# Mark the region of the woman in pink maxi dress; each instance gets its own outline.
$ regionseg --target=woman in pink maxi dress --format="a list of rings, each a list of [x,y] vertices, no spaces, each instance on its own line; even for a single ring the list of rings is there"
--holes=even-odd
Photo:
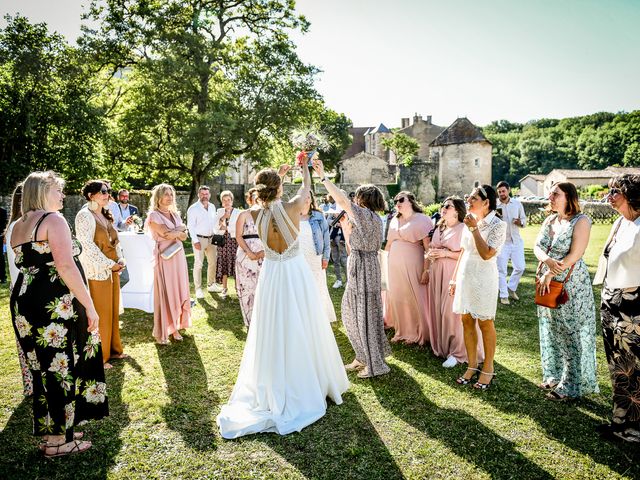
[[[175,192],[170,185],[162,184],[153,188],[150,204],[150,210],[147,221],[147,225],[156,244],[153,255],[154,279],[154,321],[153,336],[159,344],[167,344],[169,336],[173,336],[174,340],[178,341],[182,340],[179,330],[189,328],[191,324],[191,309],[189,289],[189,277],[187,263],[184,248],[168,259],[162,258],[161,253],[171,245],[186,238],[186,231],[175,205]]]
[[[433,234],[428,255],[430,263],[428,290],[428,321],[432,350],[436,356],[446,358],[443,366],[451,368],[458,363],[467,363],[467,358],[460,315],[453,312],[452,307],[454,297],[449,295],[449,282],[451,281],[460,252],[462,236],[465,226],[462,221],[466,213],[464,201],[456,197],[449,197],[443,203],[441,210],[441,218]],[[478,357],[481,361],[484,356],[481,342],[479,342]]]
[[[422,213],[412,193],[402,191],[394,199],[398,213],[391,221],[388,232],[386,249],[389,253],[388,260],[388,289],[385,296],[385,323],[396,330],[392,342],[416,343],[422,345],[430,342],[427,320],[427,297],[428,265],[425,254],[429,247],[430,240],[428,235],[433,227],[431,219]]]

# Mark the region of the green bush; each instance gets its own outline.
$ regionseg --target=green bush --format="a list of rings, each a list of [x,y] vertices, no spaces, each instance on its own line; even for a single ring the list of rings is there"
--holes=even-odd
[[[583,199],[594,199],[599,200],[607,193],[608,189],[607,187],[602,185],[595,184],[593,185],[587,185],[582,187],[578,189],[579,197]]]
[[[423,207],[424,214],[428,216],[432,216],[435,213],[439,211],[442,205],[439,203],[433,203]]]

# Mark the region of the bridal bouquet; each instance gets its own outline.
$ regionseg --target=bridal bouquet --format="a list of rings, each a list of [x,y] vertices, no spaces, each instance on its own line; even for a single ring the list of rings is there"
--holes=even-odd
[[[134,225],[134,227],[137,232],[141,232],[143,227],[143,222],[141,218],[137,215],[132,215],[132,221]]]
[[[296,158],[296,165],[300,167],[305,160],[310,161],[318,149],[326,150],[330,148],[330,146],[326,136],[319,132],[318,130],[310,128],[298,129],[293,131],[290,137],[290,140],[295,149],[300,150]]]

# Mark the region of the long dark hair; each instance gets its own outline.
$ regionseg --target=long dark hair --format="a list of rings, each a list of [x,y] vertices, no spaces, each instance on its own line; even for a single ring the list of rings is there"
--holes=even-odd
[[[394,205],[397,200],[405,196],[409,201],[412,207],[412,210],[417,213],[423,213],[423,211],[416,199],[415,195],[408,191],[401,191],[393,198]],[[396,217],[399,218],[401,217],[401,213],[399,211],[396,213]]]
[[[453,205],[455,210],[456,210],[459,222],[463,222],[465,216],[467,212],[464,200],[457,196],[449,196],[442,202],[443,206],[449,200]],[[441,232],[446,228],[446,221],[443,215],[437,223],[437,226]]]
[[[476,195],[482,199],[480,200],[489,200],[489,212],[496,210],[497,204],[497,194],[494,188],[490,185],[485,184],[474,188],[471,195]]]
[[[90,196],[95,194],[101,191],[103,187],[107,187],[110,191],[109,185],[103,180],[88,180],[85,184],[82,190],[82,194],[84,198],[88,201],[90,201]],[[108,207],[106,208],[103,207],[101,210],[103,214],[108,221],[113,222],[114,220],[113,216],[111,212]]]

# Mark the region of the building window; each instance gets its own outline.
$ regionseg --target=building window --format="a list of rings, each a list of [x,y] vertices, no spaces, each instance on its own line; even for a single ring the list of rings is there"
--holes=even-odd
[[[476,168],[480,166],[480,162],[479,158],[476,158],[474,161],[474,165]]]

